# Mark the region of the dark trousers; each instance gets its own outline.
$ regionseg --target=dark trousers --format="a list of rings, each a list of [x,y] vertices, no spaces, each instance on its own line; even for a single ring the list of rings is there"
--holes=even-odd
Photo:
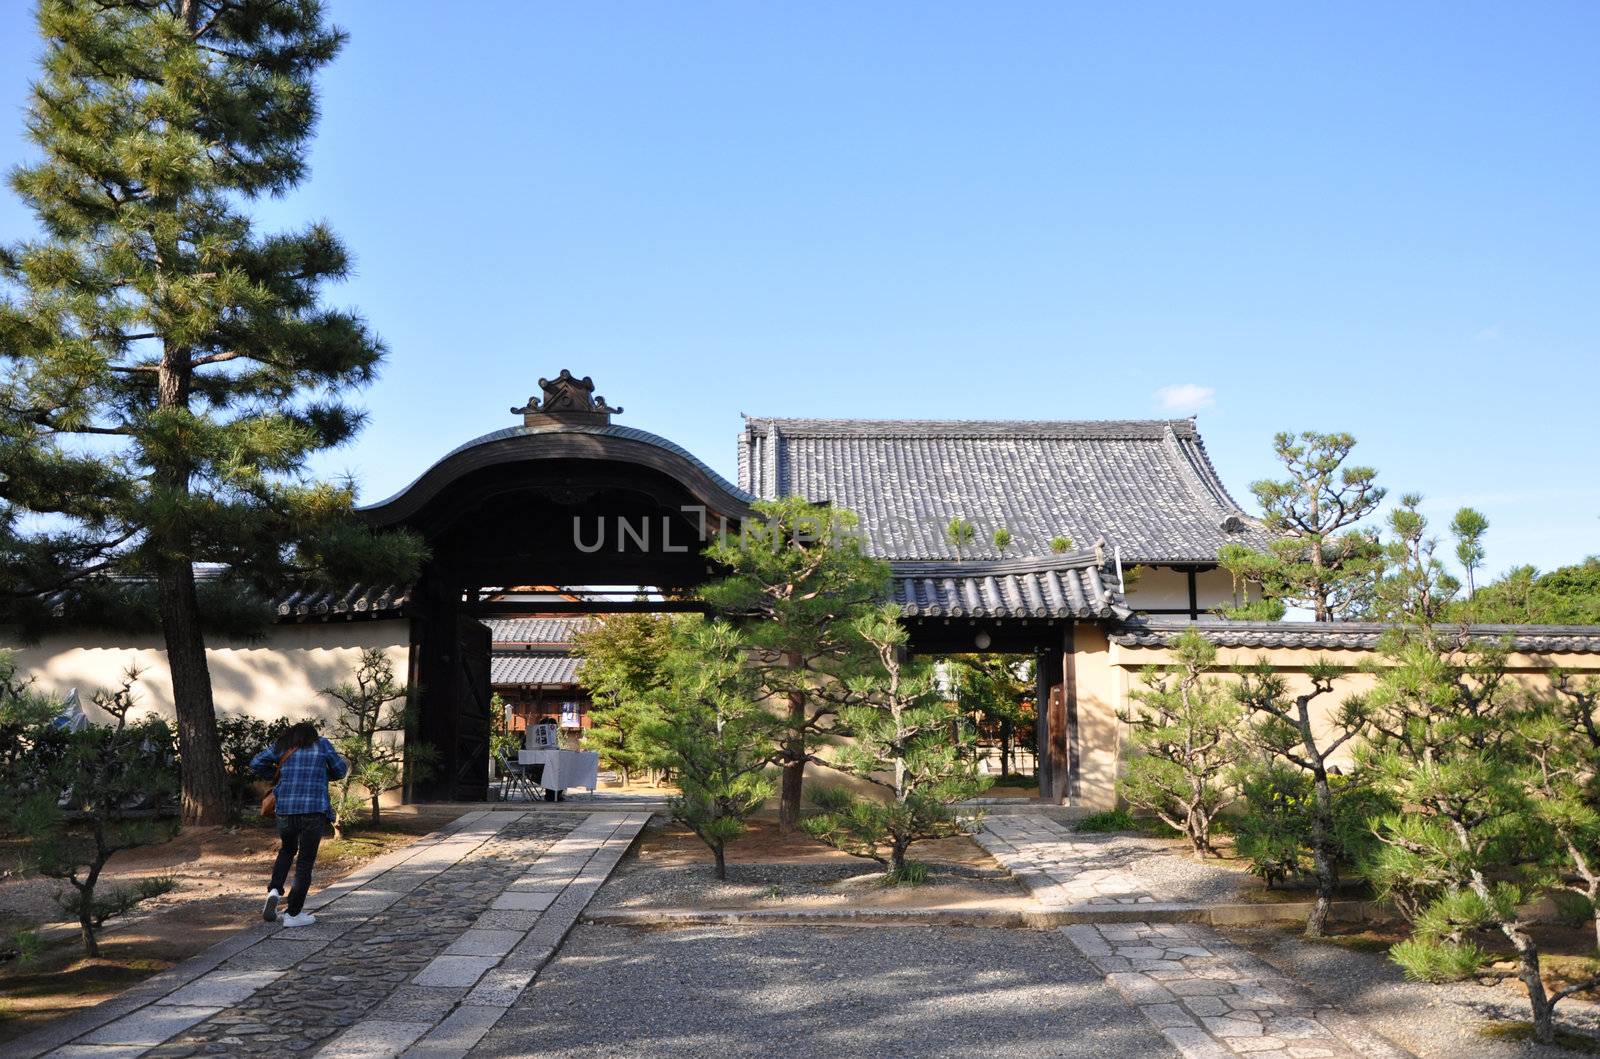
[[[286,912],[291,915],[299,915],[308,893],[319,846],[328,821],[325,815],[319,813],[278,815],[277,826],[281,844],[272,873],[270,887],[282,893],[292,862],[295,869],[295,882],[287,897]]]

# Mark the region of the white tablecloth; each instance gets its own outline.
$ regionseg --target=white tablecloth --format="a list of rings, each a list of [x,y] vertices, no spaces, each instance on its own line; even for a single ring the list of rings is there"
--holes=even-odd
[[[598,753],[591,751],[571,751],[552,749],[524,750],[518,752],[519,764],[544,766],[538,785],[549,790],[564,790],[572,788],[584,788],[592,791],[597,787]]]

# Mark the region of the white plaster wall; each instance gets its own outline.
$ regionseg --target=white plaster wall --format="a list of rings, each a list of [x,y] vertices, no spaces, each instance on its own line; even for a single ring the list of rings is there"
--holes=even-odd
[[[275,625],[259,641],[220,641],[210,644],[207,651],[216,709],[221,713],[270,718],[282,716],[331,719],[335,713],[331,700],[320,692],[353,676],[363,648],[383,649],[394,667],[397,680],[404,681],[408,673],[409,623],[404,620],[343,623]],[[0,644],[0,650],[10,650],[21,676],[34,679],[37,690],[62,697],[75,687],[92,721],[104,719],[89,701],[95,689],[116,687],[130,663],[142,671],[135,685],[136,716],[154,711],[171,718],[173,705],[170,675],[159,636],[133,637],[96,634],[51,636],[34,645]]]
[[[1188,572],[1168,567],[1140,567],[1136,582],[1128,587],[1127,598],[1129,606],[1136,610],[1163,609],[1187,609],[1189,605]],[[1199,572],[1195,575],[1198,608],[1203,618],[1208,611],[1232,602],[1233,596],[1232,576],[1223,570],[1214,569]]]

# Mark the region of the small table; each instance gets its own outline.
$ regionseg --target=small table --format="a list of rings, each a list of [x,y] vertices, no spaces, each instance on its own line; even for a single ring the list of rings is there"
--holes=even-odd
[[[569,751],[550,748],[546,749],[523,749],[518,752],[518,760],[520,764],[542,766],[539,778],[533,782],[558,796],[567,789],[579,787],[592,791],[596,788],[598,775],[598,753],[593,751]]]

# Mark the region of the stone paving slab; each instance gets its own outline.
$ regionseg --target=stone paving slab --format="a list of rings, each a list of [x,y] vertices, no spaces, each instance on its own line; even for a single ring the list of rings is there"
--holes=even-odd
[[[983,827],[973,838],[1029,888],[1036,900],[1047,906],[1135,906],[1156,904],[1161,901],[1129,868],[1129,862],[1149,855],[1148,851],[1111,847],[1108,836],[1082,835],[1043,816],[986,816]]]
[[[519,812],[471,812],[410,845],[389,853],[307,899],[319,922],[307,929],[258,924],[107,1002],[9,1044],[6,1055],[26,1059],[41,1056],[151,1056],[169,1059],[200,1054],[316,1054],[345,1056],[463,1056],[529,984],[650,817],[648,812],[544,813],[535,807]],[[539,878],[538,908],[504,910],[491,907],[516,879]]]
[[[1204,925],[1164,923],[1127,923],[1114,925],[1082,924],[1059,928],[1059,933],[1105,975],[1106,981],[1187,1059],[1230,1059],[1242,1055],[1260,1059],[1403,1059],[1411,1055],[1333,1007],[1319,1001],[1298,984]]]

